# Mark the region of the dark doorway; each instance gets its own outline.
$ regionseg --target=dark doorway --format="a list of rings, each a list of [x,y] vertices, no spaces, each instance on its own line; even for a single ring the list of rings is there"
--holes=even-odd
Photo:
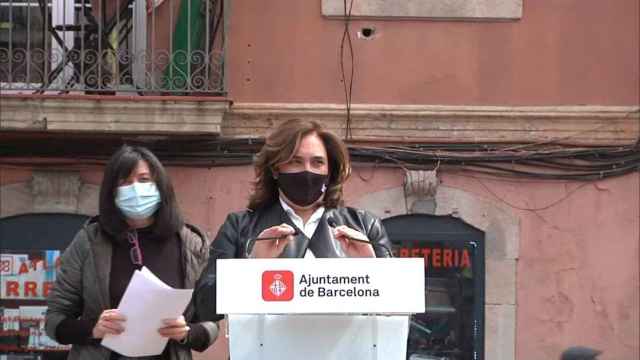
[[[407,352],[407,360],[480,360],[484,358],[484,286],[485,282],[484,259],[484,233],[458,219],[451,216],[437,216],[421,214],[398,216],[382,220],[394,246],[394,255],[398,257],[423,257],[425,264],[425,281],[426,313],[412,315]]]

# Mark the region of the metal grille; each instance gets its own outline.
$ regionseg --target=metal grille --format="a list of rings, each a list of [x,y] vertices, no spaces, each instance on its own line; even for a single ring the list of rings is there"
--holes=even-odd
[[[53,92],[113,93],[128,92],[152,95],[170,95],[191,94],[216,95],[224,94],[225,5],[223,0],[17,0],[13,1],[0,1],[0,88],[3,93],[20,92],[48,93]]]

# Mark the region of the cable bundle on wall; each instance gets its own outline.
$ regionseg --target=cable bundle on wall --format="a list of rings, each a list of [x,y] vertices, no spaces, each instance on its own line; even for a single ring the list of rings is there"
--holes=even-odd
[[[350,147],[352,161],[373,162],[412,169],[431,169],[437,166],[452,169],[459,169],[497,176],[558,180],[572,180],[585,181],[625,175],[632,172],[640,171],[640,147],[636,145],[591,148],[575,147],[536,147],[511,149],[507,146],[464,144],[454,145],[426,145],[383,147]]]
[[[561,180],[589,181],[619,176],[640,171],[640,145],[588,147],[546,144],[505,145],[491,144],[430,144],[375,146],[352,145],[348,147],[353,162],[413,169],[433,169],[437,166],[441,170],[473,172],[503,177]],[[225,140],[195,137],[152,139],[122,138],[118,137],[94,139],[64,136],[54,137],[49,136],[41,139],[26,138],[3,139],[0,143],[0,164],[10,164],[15,166],[81,164],[103,164],[116,149],[124,143],[149,147],[168,165],[179,166],[206,167],[250,165],[256,152],[262,147],[263,139],[241,139]]]

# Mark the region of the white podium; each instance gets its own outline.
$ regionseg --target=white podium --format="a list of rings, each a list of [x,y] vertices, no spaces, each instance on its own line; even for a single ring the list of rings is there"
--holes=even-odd
[[[317,360],[342,359],[355,360],[366,359],[405,360],[410,314],[425,312],[423,259],[410,258],[318,259],[223,259],[217,261],[217,312],[228,316],[230,360],[287,360],[292,359]]]

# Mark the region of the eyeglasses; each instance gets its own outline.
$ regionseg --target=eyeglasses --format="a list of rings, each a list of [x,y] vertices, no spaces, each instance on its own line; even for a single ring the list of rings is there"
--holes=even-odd
[[[143,266],[143,258],[137,234],[135,230],[131,232],[127,232],[127,236],[128,242],[133,245],[130,250],[130,257],[131,261],[134,265]]]

